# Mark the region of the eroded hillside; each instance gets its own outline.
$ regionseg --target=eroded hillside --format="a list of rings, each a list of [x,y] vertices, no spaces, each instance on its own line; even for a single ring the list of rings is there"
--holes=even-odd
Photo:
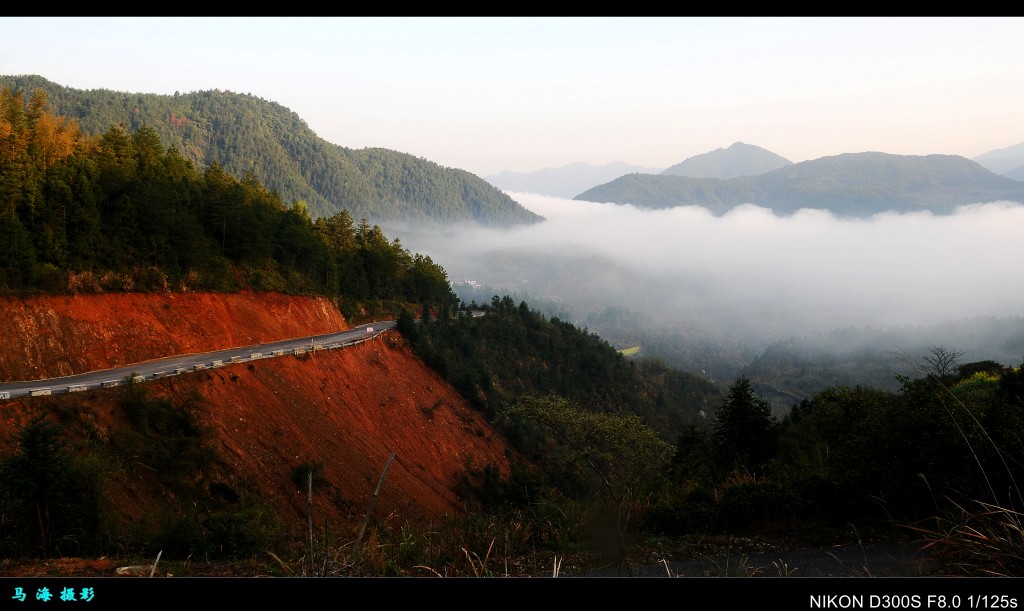
[[[327,298],[287,296],[275,293],[121,293],[20,298],[0,297],[0,344],[0,382],[63,376],[125,365],[170,355],[202,352],[345,330],[350,326]]]
[[[237,364],[145,383],[145,392],[188,407],[196,421],[208,430],[208,443],[224,460],[213,472],[202,475],[235,490],[252,490],[278,510],[283,519],[301,532],[306,525],[307,495],[293,482],[296,466],[321,464],[323,485],[314,496],[314,511],[318,524],[325,520],[343,530],[361,522],[391,452],[396,453],[373,509],[373,517],[395,523],[432,521],[464,511],[455,488],[467,470],[493,465],[501,473],[508,474],[507,447],[501,435],[450,386],[410,352],[401,336],[392,331],[370,342],[349,348]],[[157,295],[127,294],[4,300],[0,374],[6,380],[69,374],[178,353],[204,351],[348,329],[344,319],[327,300],[268,294],[183,294]],[[13,433],[39,411],[80,414],[92,439],[109,439],[128,429],[122,410],[117,408],[123,387],[12,401],[1,404],[0,432],[5,456],[12,450]],[[123,520],[134,522],[168,504],[166,499],[153,498],[145,482],[159,476],[142,470],[106,485]]]

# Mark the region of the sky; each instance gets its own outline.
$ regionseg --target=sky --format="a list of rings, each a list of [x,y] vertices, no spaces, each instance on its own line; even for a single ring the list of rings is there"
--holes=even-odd
[[[850,152],[876,151],[906,155],[949,154],[971,157],[1024,142],[1024,18],[678,17],[227,17],[0,17],[0,75],[37,75],[69,88],[164,94],[217,90],[249,94],[283,105],[298,114],[320,138],[348,148],[384,147],[486,177],[503,171],[528,172],[580,162],[596,165],[618,162],[663,169],[696,155],[745,141],[796,162]]]

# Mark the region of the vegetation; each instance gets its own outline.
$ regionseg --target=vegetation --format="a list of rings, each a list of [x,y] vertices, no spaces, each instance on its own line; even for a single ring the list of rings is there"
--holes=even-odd
[[[324,294],[336,299],[345,314],[359,319],[360,307],[391,303],[450,303],[455,301],[444,270],[424,255],[414,254],[363,219],[357,224],[347,210],[313,220],[303,200],[287,205],[249,173],[239,181],[215,162],[201,172],[174,147],[164,148],[155,129],[142,124],[133,134],[116,124],[100,137],[84,137],[74,121],[48,114],[45,95],[38,89],[26,106],[21,96],[6,89],[0,93],[0,238],[9,247],[0,252],[0,291],[82,292],[196,290],[229,291],[245,289]]]
[[[98,556],[129,552],[151,558],[161,551],[177,557],[230,558],[245,557],[269,549],[282,549],[286,542],[278,520],[259,498],[242,488],[232,488],[215,477],[221,457],[208,445],[208,433],[196,425],[195,413],[204,407],[196,399],[181,405],[151,395],[128,379],[119,391],[117,406],[129,422],[127,429],[110,432],[97,429],[85,410],[42,404],[37,415],[15,433],[15,451],[0,461],[0,505],[4,519],[0,521],[0,552],[6,557]],[[120,496],[145,489],[160,502],[142,515],[126,521],[115,505]]]
[[[119,125],[96,137],[82,135],[75,122],[48,114],[44,95],[37,92],[26,105],[17,93],[0,93],[0,239],[11,246],[0,253],[0,289],[9,293],[257,289],[331,295],[348,315],[378,306],[402,310],[397,326],[414,350],[504,432],[521,456],[506,479],[491,469],[467,472],[460,488],[470,512],[424,531],[380,521],[355,545],[328,532],[290,541],[287,528],[245,484],[216,477],[222,465],[194,415],[205,407],[198,398],[178,404],[150,396],[137,384],[122,385],[117,404],[129,426],[122,431],[98,431],[74,404],[36,402],[40,415],[16,430],[0,463],[0,552],[13,557],[124,552],[150,557],[159,550],[212,559],[273,558],[281,574],[500,575],[518,555],[588,555],[627,574],[636,557],[631,550],[650,540],[723,536],[768,537],[829,544],[850,536],[922,537],[949,574],[1011,574],[1019,569],[1021,482],[1024,460],[1024,370],[985,360],[961,365],[961,351],[937,345],[894,389],[840,383],[816,392],[779,418],[745,375],[726,388],[654,360],[625,356],[596,334],[495,294],[489,304],[459,306],[442,268],[345,211],[313,219],[302,200],[288,205],[250,174],[236,180],[215,162],[201,171],[144,124],[131,132]],[[134,524],[119,523],[108,504],[128,482],[160,491],[161,510]],[[368,177],[394,172],[389,156],[368,151],[360,163]],[[306,463],[291,473],[321,491],[318,463]],[[414,197],[434,188],[424,183],[395,198]]]
[[[680,405],[687,393],[650,374],[660,366],[627,359],[595,336],[512,303],[510,298],[494,298],[483,317],[455,316],[426,325],[406,326],[412,345],[488,413],[497,413],[507,435],[542,473],[546,499],[587,500],[619,542],[663,536],[683,538],[717,536],[765,537],[807,545],[824,545],[866,537],[901,541],[923,536],[922,544],[935,551],[941,570],[950,574],[1007,572],[1018,560],[1008,550],[1019,541],[1020,481],[1024,459],[1024,394],[1020,368],[1006,368],[992,361],[960,364],[961,352],[936,345],[920,363],[911,363],[920,377],[901,375],[898,390],[834,385],[793,406],[780,421],[745,376],[739,376],[726,393],[692,395],[685,411],[659,411],[658,405]],[[657,436],[671,430],[675,453],[669,461],[643,460],[658,471],[645,473],[643,502],[629,506],[607,504],[614,479],[607,476],[607,452],[621,436],[593,419],[610,416],[625,430],[630,418]],[[510,506],[501,494],[513,488],[482,475],[474,481],[484,511]],[[614,464],[626,468],[645,446],[636,439],[616,449]],[[583,365],[605,349],[610,353],[596,377]],[[713,395],[713,419],[698,416]],[[959,544],[960,561],[948,563],[949,549]],[[985,547],[977,540],[985,520]]]
[[[64,87],[37,76],[0,76],[0,88],[44,97],[51,112],[79,125],[85,136],[100,136],[119,125],[130,136],[145,127],[195,167],[204,168],[216,165],[228,175],[241,179],[250,176],[286,202],[304,201],[312,218],[331,217],[345,210],[354,219],[367,218],[372,224],[393,220],[424,222],[466,221],[494,227],[536,222],[540,218],[482,179],[464,171],[444,167],[412,155],[378,148],[357,150],[331,144],[318,137],[297,114],[279,105],[252,95],[217,90],[164,95],[97,90],[83,91]]]

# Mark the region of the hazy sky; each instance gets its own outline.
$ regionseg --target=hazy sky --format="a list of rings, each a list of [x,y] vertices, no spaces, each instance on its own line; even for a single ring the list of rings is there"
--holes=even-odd
[[[238,18],[44,18],[0,17],[0,75],[38,75],[70,88],[168,94],[216,89],[255,95],[294,110],[323,139],[350,148],[385,147],[485,176],[507,170],[526,172],[582,161],[600,166],[614,161],[659,168],[740,141],[760,146],[796,162],[848,152],[878,151],[897,154],[954,154],[969,157],[1024,142],[1024,18],[629,18],[290,17]]]

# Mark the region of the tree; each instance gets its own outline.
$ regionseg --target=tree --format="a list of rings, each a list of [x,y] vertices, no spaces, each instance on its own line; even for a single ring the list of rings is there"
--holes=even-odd
[[[38,416],[19,430],[16,436],[16,453],[0,461],[0,500],[5,508],[3,525],[4,545],[21,544],[34,551],[44,556],[56,552],[60,554],[62,545],[80,549],[92,543],[100,525],[100,483],[97,475],[85,468],[71,450],[60,426]]]
[[[778,430],[777,419],[772,415],[770,405],[767,400],[755,396],[748,378],[741,376],[730,388],[729,393],[723,403],[716,411],[716,419],[714,425],[714,441],[719,460],[723,462],[725,467],[740,467],[756,473],[774,454]]]
[[[621,571],[628,570],[625,537],[634,513],[652,491],[660,488],[672,456],[672,446],[661,439],[632,412],[605,413],[586,410],[574,402],[558,395],[524,396],[504,409],[502,418],[530,421],[540,426],[550,437],[542,444],[544,455],[543,464],[547,473],[556,477],[576,471],[582,483],[588,483],[605,504],[605,512],[596,519],[594,534],[606,544],[611,544]]]
[[[952,350],[942,346],[936,346],[929,349],[930,356],[924,356],[926,372],[940,381],[950,380],[957,372],[960,359],[963,355],[963,352]]]

